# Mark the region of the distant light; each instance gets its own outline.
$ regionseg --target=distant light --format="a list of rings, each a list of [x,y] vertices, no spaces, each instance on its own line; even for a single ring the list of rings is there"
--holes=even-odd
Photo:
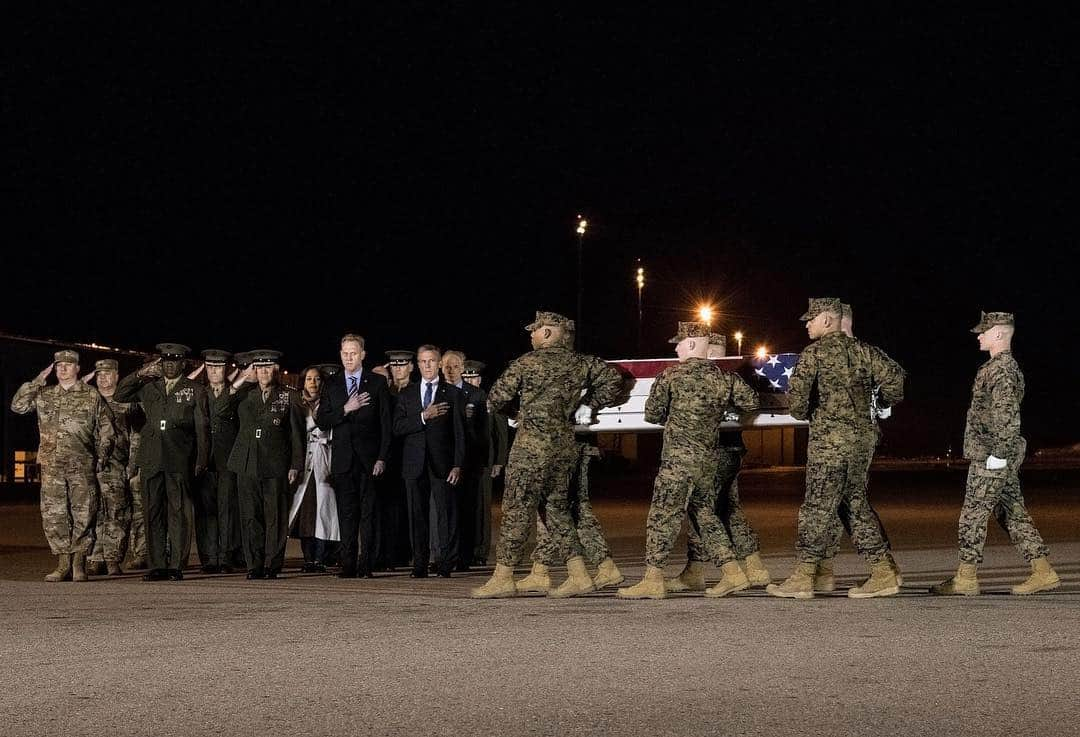
[[[706,323],[711,326],[711,324],[714,314],[714,309],[709,305],[701,305],[698,309],[698,315],[701,321]]]
[[[576,231],[579,235],[584,235],[586,231],[588,225],[588,221],[579,214],[578,217],[578,223]]]
[[[765,360],[768,355],[767,348],[764,346],[759,346],[755,352],[756,357],[761,360]]]
[[[637,286],[641,289],[644,285],[645,279],[643,266],[637,269],[636,280]]]
[[[741,342],[743,338],[743,334],[741,331],[737,331],[736,333],[735,331],[734,337],[736,341]]]

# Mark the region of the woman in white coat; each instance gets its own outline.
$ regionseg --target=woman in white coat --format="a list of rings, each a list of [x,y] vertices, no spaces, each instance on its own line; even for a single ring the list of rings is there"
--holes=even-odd
[[[295,492],[289,514],[290,536],[300,539],[304,559],[303,572],[326,572],[325,560],[327,541],[340,541],[338,517],[334,493],[330,481],[331,431],[322,431],[315,425],[314,418],[318,405],[322,380],[319,367],[308,367],[303,374],[303,396],[305,409],[307,448],[303,475]]]

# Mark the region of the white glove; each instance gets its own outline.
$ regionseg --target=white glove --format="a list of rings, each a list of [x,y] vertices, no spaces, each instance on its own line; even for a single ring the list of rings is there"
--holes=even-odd
[[[725,411],[722,418],[724,422],[738,422],[740,418],[739,413],[734,411],[729,410]]]
[[[592,424],[593,418],[593,408],[587,405],[582,405],[576,410],[574,418],[577,425],[588,425]]]
[[[997,470],[1005,468],[1007,465],[1007,460],[999,458],[993,455],[989,455],[986,460],[985,467],[988,470]]]
[[[884,407],[886,408],[881,408],[876,411],[876,415],[878,419],[888,419],[891,415],[891,407]]]

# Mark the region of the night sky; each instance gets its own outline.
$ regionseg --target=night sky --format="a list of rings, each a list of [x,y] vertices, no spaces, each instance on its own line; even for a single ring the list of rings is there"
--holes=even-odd
[[[896,412],[886,439],[894,451],[936,453],[959,441],[972,378],[983,357],[971,332],[981,309],[1017,312],[1016,354],[1028,377],[1024,428],[1036,448],[1077,442],[1076,295],[1078,75],[1075,19],[1042,15],[1024,5],[998,12],[939,9],[925,17],[872,14],[840,17],[821,7],[750,16],[673,12],[619,13],[525,3],[471,8],[397,2],[349,16],[312,4],[275,12],[260,4],[169,12],[147,5],[118,18],[26,6],[8,19],[3,81],[5,251],[0,330],[143,349],[168,339],[203,347],[281,349],[290,368],[335,358],[340,334],[353,329],[368,337],[369,357],[430,341],[498,366],[529,347],[522,327],[538,308],[575,312],[576,214],[590,220],[585,249],[584,348],[609,359],[637,354],[635,261],[646,267],[644,355],[667,355],[673,326],[705,298],[720,308],[719,330],[746,333],[744,348],[799,351],[807,341],[799,317],[809,296],[838,296],[854,304],[856,335],[880,345],[909,370],[908,404]]]

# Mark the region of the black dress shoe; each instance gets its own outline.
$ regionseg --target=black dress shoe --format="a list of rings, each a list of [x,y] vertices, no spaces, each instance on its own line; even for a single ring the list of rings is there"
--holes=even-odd
[[[464,562],[460,562],[456,565],[455,570],[459,572],[468,572],[470,569],[469,564]]]
[[[202,573],[207,574],[217,574],[222,572],[221,566],[209,564],[203,565],[200,569]]]
[[[167,576],[168,580],[173,581],[182,581],[184,577],[181,569],[168,569]]]
[[[265,572],[261,569],[256,569],[248,572],[246,576],[246,580],[260,580],[265,578],[266,576]]]
[[[437,571],[437,576],[443,578],[451,578],[451,568],[440,568],[438,572]]]
[[[422,568],[416,568],[411,571],[410,576],[412,578],[426,578],[429,574],[427,570]]]
[[[318,573],[326,573],[327,569],[325,565],[319,562],[312,563],[313,571],[311,572]]]
[[[164,569],[153,569],[142,577],[144,581],[161,581],[168,580],[169,576],[167,571]]]
[[[265,574],[265,579],[270,580],[275,580],[283,577],[279,576],[279,572],[275,570],[268,570]]]
[[[347,579],[352,578],[356,578],[357,575],[355,571],[343,570],[337,574],[337,578]]]
[[[374,578],[373,573],[369,570],[361,570],[356,573],[356,578],[365,578],[370,579]]]
[[[304,573],[316,573],[316,568],[314,562],[306,562],[302,565],[301,572]]]

